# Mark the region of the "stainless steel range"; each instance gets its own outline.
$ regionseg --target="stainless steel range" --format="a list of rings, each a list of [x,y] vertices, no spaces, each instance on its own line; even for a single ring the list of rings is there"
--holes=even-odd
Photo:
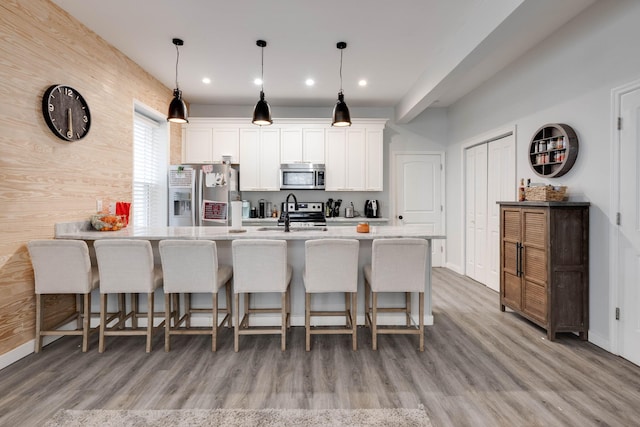
[[[287,204],[291,227],[305,227],[326,226],[326,221],[324,213],[324,202],[298,202],[298,210],[295,210],[295,203],[291,202]],[[283,216],[285,203],[281,203],[281,214],[277,224],[280,226],[284,226],[284,220]]]

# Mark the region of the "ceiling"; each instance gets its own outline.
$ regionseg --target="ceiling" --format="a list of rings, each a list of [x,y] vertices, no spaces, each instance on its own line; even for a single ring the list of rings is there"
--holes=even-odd
[[[258,100],[259,88],[253,81],[260,76],[261,50],[255,43],[259,38],[268,42],[264,50],[264,92],[271,107],[333,107],[340,87],[340,51],[336,47],[336,42],[345,41],[348,47],[343,51],[342,87],[349,107],[379,107],[394,108],[397,122],[408,122],[429,106],[445,107],[455,102],[591,4],[594,0],[327,0],[318,1],[290,0],[259,1],[255,0],[223,1],[219,0],[52,0],[171,89],[175,87],[176,51],[171,38],[178,37],[185,41],[179,52],[178,81],[184,99],[191,104],[218,105],[252,105]],[[305,85],[306,78],[313,78],[316,83],[310,87]],[[369,83],[363,87],[358,85],[360,78]],[[210,84],[202,83],[204,76],[212,79]]]

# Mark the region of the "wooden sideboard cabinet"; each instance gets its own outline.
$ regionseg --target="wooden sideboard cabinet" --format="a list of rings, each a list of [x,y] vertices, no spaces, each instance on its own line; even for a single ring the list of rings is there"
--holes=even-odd
[[[507,307],[545,329],[549,340],[554,340],[557,332],[577,332],[582,340],[588,340],[589,318],[589,203],[567,202],[497,202],[500,206],[501,259],[500,300],[501,312]]]

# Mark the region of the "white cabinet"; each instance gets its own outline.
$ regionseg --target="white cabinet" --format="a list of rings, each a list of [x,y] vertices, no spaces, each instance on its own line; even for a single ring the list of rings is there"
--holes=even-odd
[[[326,191],[383,191],[383,158],[382,129],[369,129],[365,127],[351,127],[346,129],[338,129],[334,128],[326,130]]]
[[[321,164],[325,163],[325,130],[322,128],[282,127],[281,132],[281,148],[280,159],[281,163],[293,163],[302,162],[317,163]]]
[[[366,134],[366,156],[365,187],[365,191],[383,191],[383,129],[367,129]]]
[[[183,163],[199,163],[222,162],[224,156],[230,156],[232,163],[239,163],[239,127],[225,124],[213,119],[197,119],[192,119],[189,124],[184,125],[183,130]]]
[[[240,191],[279,191],[280,143],[280,129],[276,128],[247,128],[239,130],[240,138]]]
[[[266,127],[251,126],[249,118],[191,118],[190,123],[183,126],[183,163],[198,163],[221,162],[224,156],[231,156],[231,162],[240,164],[240,189],[246,191],[279,191],[279,168],[281,163],[292,163],[303,162],[325,164],[326,172],[325,187],[327,191],[383,191],[383,131],[386,119],[354,119],[354,125],[347,128],[332,128],[328,119],[279,119],[276,124]]]
[[[213,161],[222,161],[223,156],[230,156],[231,160],[231,163],[239,163],[240,159],[239,152],[239,128],[212,128],[212,155]]]
[[[183,146],[184,152],[183,159],[183,163],[206,163],[212,161],[212,132],[211,128],[191,127],[185,127],[183,129]]]

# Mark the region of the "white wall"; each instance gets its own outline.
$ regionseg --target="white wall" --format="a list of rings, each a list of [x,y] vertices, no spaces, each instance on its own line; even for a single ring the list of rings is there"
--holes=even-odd
[[[462,146],[466,141],[495,129],[516,125],[517,157],[517,178],[531,178],[533,182],[548,182],[568,186],[570,199],[590,201],[590,341],[610,350],[610,321],[613,317],[609,311],[609,238],[611,215],[610,199],[611,111],[611,89],[640,77],[640,57],[637,46],[640,35],[640,2],[635,0],[600,0],[541,43],[465,97],[450,107],[448,112],[449,142],[447,153],[447,262],[462,267],[464,263],[462,233],[463,220],[462,199]],[[572,170],[563,177],[552,179],[543,179],[534,174],[528,163],[526,154],[531,137],[540,126],[554,121],[570,124],[577,132],[580,146],[578,158]]]

